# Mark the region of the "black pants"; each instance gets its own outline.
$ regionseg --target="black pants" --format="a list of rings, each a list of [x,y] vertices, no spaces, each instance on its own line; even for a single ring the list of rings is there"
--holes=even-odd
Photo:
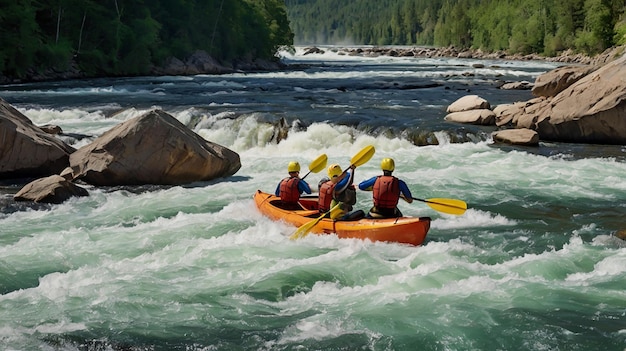
[[[368,217],[373,218],[393,218],[402,217],[403,215],[400,210],[396,207],[397,208],[379,208],[375,206],[370,209],[370,210],[368,214]]]

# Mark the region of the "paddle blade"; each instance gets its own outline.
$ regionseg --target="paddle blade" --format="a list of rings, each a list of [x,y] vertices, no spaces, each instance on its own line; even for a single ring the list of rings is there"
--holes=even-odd
[[[310,172],[317,173],[324,169],[326,167],[328,158],[326,154],[322,154],[313,161],[310,163],[309,168]]]
[[[323,219],[326,214],[323,214],[318,218],[308,222],[298,228],[290,237],[291,240],[293,240],[305,237],[313,228],[318,223]]]
[[[462,200],[441,198],[432,198],[425,200],[420,200],[426,203],[430,207],[437,211],[444,213],[456,215],[460,215],[464,214],[467,208],[467,204]]]
[[[302,238],[309,234],[309,233],[326,215],[335,211],[340,210],[340,205],[338,204],[332,208],[328,211],[323,214],[319,217],[313,220],[306,223],[298,228],[290,237],[291,240]]]
[[[352,157],[351,161],[351,165],[358,166],[360,166],[364,164],[370,160],[374,154],[375,153],[375,149],[373,145],[369,145],[362,149],[359,153]]]

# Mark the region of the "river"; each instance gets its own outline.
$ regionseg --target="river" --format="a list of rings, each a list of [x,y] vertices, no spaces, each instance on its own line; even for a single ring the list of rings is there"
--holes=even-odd
[[[215,76],[110,78],[0,85],[0,95],[38,125],[55,124],[63,128],[65,141],[78,148],[117,124],[157,107],[165,110],[205,138],[238,152],[243,167],[230,178],[181,186],[86,187],[91,195],[56,205],[36,205],[12,202],[12,196],[22,184],[2,183],[0,219],[0,350],[579,350],[626,350],[626,244],[612,235],[626,228],[626,147],[542,142],[535,148],[496,145],[489,137],[494,127],[452,124],[443,120],[447,106],[464,95],[477,94],[494,105],[532,99],[530,90],[498,90],[502,82],[531,81],[558,64],[540,61],[345,56],[331,52],[305,56],[301,47],[293,54],[283,53],[283,60],[294,68],[279,72],[241,73]],[[469,204],[462,217],[439,213],[420,202],[398,204],[405,215],[433,218],[426,242],[419,247],[316,235],[289,241],[295,228],[260,215],[251,198],[256,189],[273,192],[291,160],[299,161],[305,171],[310,162],[325,152],[332,163],[349,166],[351,157],[368,144],[377,148],[372,160],[356,169],[356,182],[378,174],[381,158],[395,158],[397,176],[405,181],[416,198],[458,198]],[[280,144],[272,140],[275,125],[281,118],[294,127]],[[356,207],[366,210],[371,206],[371,194],[360,192]],[[324,175],[320,172],[306,178],[312,186]]]

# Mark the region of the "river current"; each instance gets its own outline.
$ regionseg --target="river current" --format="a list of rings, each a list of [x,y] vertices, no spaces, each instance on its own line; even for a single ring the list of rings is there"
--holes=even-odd
[[[12,202],[12,196],[23,184],[4,182],[0,193],[0,350],[626,350],[626,243],[612,235],[626,228],[626,147],[542,142],[533,148],[494,145],[490,136],[495,127],[460,125],[443,121],[447,106],[464,95],[477,94],[494,105],[532,99],[531,91],[497,89],[503,82],[530,81],[558,65],[550,62],[465,59],[349,56],[333,53],[304,55],[301,47],[293,54],[284,53],[283,61],[294,66],[281,72],[241,73],[215,76],[107,78],[0,86],[0,96],[38,125],[55,124],[63,128],[65,141],[78,148],[117,124],[157,107],[165,110],[205,138],[238,152],[243,167],[230,178],[173,187],[86,187],[91,195],[56,205],[32,205]],[[405,181],[416,198],[461,198],[470,207],[461,217],[440,213],[419,202],[399,204],[404,215],[432,217],[432,225],[424,244],[418,247],[314,235],[298,240],[288,240],[295,228],[260,215],[251,198],[256,189],[273,192],[291,160],[299,160],[304,172],[312,160],[325,152],[331,162],[347,167],[351,157],[368,144],[377,148],[372,160],[356,169],[356,182],[377,175],[383,157],[395,158],[397,176]],[[286,139],[276,143],[274,126],[282,120],[292,127]],[[359,192],[357,207],[366,210],[371,206],[371,194]],[[312,173],[306,178],[312,186],[324,175]]]

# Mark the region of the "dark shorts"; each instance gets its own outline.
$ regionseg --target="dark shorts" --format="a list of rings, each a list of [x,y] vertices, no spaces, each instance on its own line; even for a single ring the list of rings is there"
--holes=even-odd
[[[370,209],[370,210],[368,214],[368,217],[375,218],[394,218],[401,217],[403,216],[400,210],[396,208],[388,209],[390,208],[379,208],[375,206]]]

